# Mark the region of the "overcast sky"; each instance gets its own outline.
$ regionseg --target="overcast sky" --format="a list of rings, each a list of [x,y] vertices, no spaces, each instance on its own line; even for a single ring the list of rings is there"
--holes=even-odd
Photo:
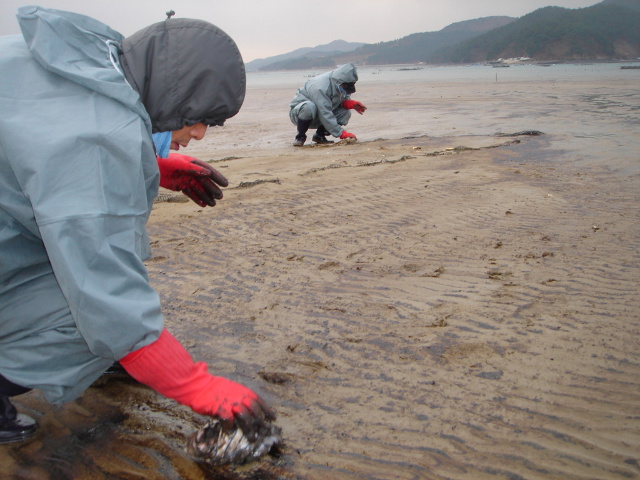
[[[601,0],[340,0],[308,1],[290,0],[55,0],[25,1],[1,0],[2,14],[0,18],[0,35],[19,34],[15,13],[20,6],[32,4],[80,13],[94,17],[126,36],[153,23],[164,20],[166,11],[173,9],[178,17],[199,18],[213,23],[230,35],[236,41],[245,62],[290,52],[301,47],[314,47],[339,39],[351,42],[375,43],[397,39],[413,33],[437,31],[454,22],[489,16],[502,15],[520,17],[539,8],[551,5],[569,8],[582,8],[596,4]]]

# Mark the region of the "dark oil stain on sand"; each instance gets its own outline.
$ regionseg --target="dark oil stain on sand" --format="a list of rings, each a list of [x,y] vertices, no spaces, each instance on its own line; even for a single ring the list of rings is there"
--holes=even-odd
[[[37,418],[41,427],[35,437],[22,444],[0,446],[0,479],[5,480],[252,480],[276,480],[297,478],[286,473],[287,464],[291,463],[291,456],[284,451],[277,457],[269,456],[246,465],[217,467],[193,460],[184,450],[187,437],[207,420],[193,414],[189,410],[164,399],[145,387],[123,378],[99,381],[78,400],[59,407],[50,406],[38,392],[32,392],[15,398],[14,402],[20,411]]]

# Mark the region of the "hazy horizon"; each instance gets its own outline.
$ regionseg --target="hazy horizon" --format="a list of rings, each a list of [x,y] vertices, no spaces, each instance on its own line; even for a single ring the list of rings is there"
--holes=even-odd
[[[215,24],[231,36],[237,44],[245,62],[287,53],[303,47],[313,47],[339,40],[350,42],[376,43],[394,40],[415,33],[437,31],[453,23],[489,16],[501,16],[520,17],[540,8],[552,5],[568,8],[583,8],[597,4],[600,0],[521,0],[517,2],[510,0],[452,0],[446,3],[434,0],[355,0],[348,2],[331,0],[323,2],[321,11],[315,3],[301,9],[300,3],[292,0],[279,0],[268,2],[257,0],[239,0],[234,2],[191,0],[183,0],[177,5],[162,5],[150,0],[129,1],[115,0],[107,3],[82,0],[41,0],[37,5],[89,15],[127,36],[153,23],[164,20],[168,11],[173,9],[178,17],[200,18]],[[31,3],[14,0],[3,0],[5,15],[0,16],[0,35],[18,34],[19,29],[15,16],[18,8]]]

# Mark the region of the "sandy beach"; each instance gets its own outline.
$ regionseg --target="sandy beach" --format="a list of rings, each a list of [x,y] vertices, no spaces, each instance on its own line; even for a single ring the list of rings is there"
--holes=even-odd
[[[208,362],[210,371],[252,387],[274,407],[286,441],[282,454],[241,467],[217,469],[195,463],[183,450],[185,438],[206,420],[134,382],[118,378],[100,381],[75,402],[54,408],[37,391],[15,398],[18,409],[37,417],[42,427],[37,438],[26,445],[0,447],[0,479],[626,479],[640,478],[640,113],[639,70],[622,71],[611,64],[609,73],[564,76],[562,67],[543,78],[487,69],[484,79],[464,77],[386,80],[374,69],[363,69],[355,96],[369,108],[364,116],[354,115],[347,129],[358,136],[358,143],[292,147],[295,130],[288,118],[288,104],[304,75],[273,84],[250,80],[243,110],[224,127],[210,129],[204,140],[180,152],[211,162],[231,183],[216,207],[202,209],[178,193],[162,191],[148,224],[153,256],[147,263],[151,282],[162,298],[166,324],[196,359]]]

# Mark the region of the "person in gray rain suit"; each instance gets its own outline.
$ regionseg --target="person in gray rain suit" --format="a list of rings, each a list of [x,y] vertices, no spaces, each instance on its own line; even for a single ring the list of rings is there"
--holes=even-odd
[[[314,77],[306,81],[303,87],[299,88],[290,104],[290,120],[298,128],[293,146],[303,146],[307,138],[306,133],[309,128],[316,129],[311,141],[320,144],[334,143],[326,138],[328,134],[341,139],[357,139],[355,135],[346,131],[343,127],[347,125],[351,116],[350,110],[355,109],[359,114],[363,114],[366,108],[362,103],[350,99],[350,95],[356,92],[355,84],[358,80],[357,70],[354,64],[350,63],[341,66],[332,71]]]
[[[209,198],[203,204],[213,205],[228,181],[216,171],[193,162],[191,157],[157,159],[154,134],[164,136],[163,143],[175,150],[203,137],[208,126],[220,125],[238,112],[244,100],[246,81],[244,65],[234,41],[214,25],[195,19],[167,19],[126,38],[95,19],[74,13],[36,7],[22,7],[17,14],[22,34],[0,38],[0,285],[0,444],[21,441],[33,435],[39,425],[34,419],[18,413],[9,398],[39,388],[47,400],[54,403],[74,400],[117,360],[132,377],[201,414],[220,418],[226,425],[237,425],[250,437],[274,415],[258,394],[240,384],[209,374],[205,363],[195,362],[181,344],[164,328],[159,296],[150,285],[144,262],[150,254],[145,226],[160,185],[183,191],[200,203],[198,192]]]

